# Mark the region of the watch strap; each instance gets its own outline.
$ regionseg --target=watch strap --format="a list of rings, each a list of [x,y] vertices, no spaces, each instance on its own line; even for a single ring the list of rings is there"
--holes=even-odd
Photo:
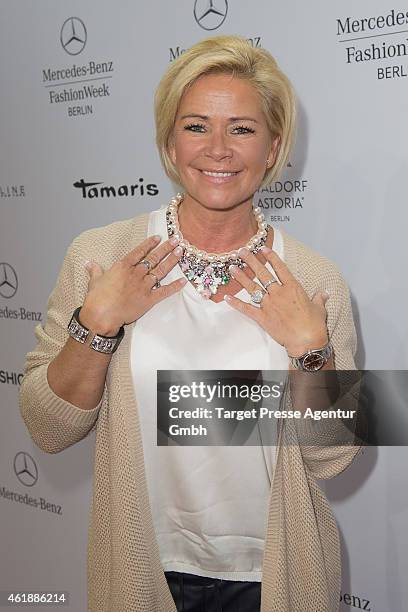
[[[332,345],[329,341],[324,347],[317,349],[311,349],[307,351],[299,357],[293,357],[289,356],[290,362],[295,369],[309,372],[318,371],[327,363],[332,355],[333,351]]]

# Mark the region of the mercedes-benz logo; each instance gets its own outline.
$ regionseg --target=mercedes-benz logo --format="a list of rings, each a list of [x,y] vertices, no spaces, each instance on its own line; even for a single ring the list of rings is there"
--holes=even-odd
[[[14,269],[8,263],[4,262],[0,262],[0,295],[5,298],[11,298],[16,294],[18,286],[18,282],[16,273]]]
[[[86,28],[82,20],[76,17],[69,17],[64,23],[61,28],[60,37],[61,45],[66,52],[71,55],[78,55],[84,49],[87,39],[87,33]]]
[[[37,482],[38,478],[38,470],[35,462],[29,454],[25,452],[18,452],[14,459],[14,470],[16,475],[20,482],[26,486],[33,486]]]
[[[214,30],[218,28],[222,25],[226,18],[228,10],[228,4],[227,0],[216,0],[215,4],[213,0],[195,0],[194,11],[194,16],[196,21],[199,26],[206,30]]]

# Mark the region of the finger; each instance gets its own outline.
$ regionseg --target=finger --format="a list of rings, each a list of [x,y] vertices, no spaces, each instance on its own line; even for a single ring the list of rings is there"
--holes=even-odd
[[[149,290],[156,289],[157,289],[157,286],[154,286],[161,280],[156,274],[154,271],[148,271],[143,280],[145,282]]]
[[[158,289],[152,290],[151,294],[154,304],[157,303],[179,291],[185,286],[188,281],[184,276],[183,278],[175,280],[168,284],[160,286]]]
[[[247,303],[232,295],[225,294],[224,299],[229,305],[243,314],[256,321],[259,323],[261,315],[261,311],[260,308]]]
[[[148,237],[140,243],[123,257],[122,261],[129,265],[134,265],[142,259],[159,243],[161,239],[159,235],[154,235]]]
[[[128,253],[123,259],[124,262],[131,266],[135,266],[145,258],[149,260],[153,259],[156,263],[152,263],[152,267],[159,261],[157,255],[155,260],[152,251],[158,245],[161,239],[157,234],[153,236],[149,237]],[[177,242],[171,245],[171,240],[166,240],[157,249],[163,257],[172,250]],[[141,268],[147,272],[147,267],[141,265]]]
[[[256,256],[246,248],[239,249],[239,255],[241,258],[253,271],[262,284],[266,283],[269,280],[274,278],[264,265],[260,262]]]
[[[152,264],[150,269],[156,268],[158,264],[172,252],[179,241],[175,236],[165,241],[156,248],[149,253],[147,257],[148,261]]]
[[[146,279],[153,274],[160,280],[166,277],[170,271],[178,262],[183,252],[182,246],[177,246],[170,254],[155,267],[150,270],[151,275],[147,274]]]
[[[312,298],[312,302],[324,308],[326,303],[329,298],[329,295],[327,291],[323,290],[324,291],[318,291]]]
[[[296,279],[287,266],[284,261],[280,258],[276,252],[271,249],[267,247],[263,246],[261,250],[267,260],[271,265],[278,278],[282,284],[288,284],[293,282],[297,282]]]
[[[91,260],[86,262],[85,262],[84,266],[88,272],[90,281],[95,279],[103,275],[103,270],[101,266],[96,262],[95,262]]]
[[[247,291],[250,294],[261,286],[253,280],[249,278],[247,274],[238,266],[234,265],[229,266],[229,271],[232,277],[240,283]]]

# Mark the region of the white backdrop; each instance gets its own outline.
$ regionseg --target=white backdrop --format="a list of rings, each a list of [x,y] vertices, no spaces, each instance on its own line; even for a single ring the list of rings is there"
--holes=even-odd
[[[0,590],[69,590],[71,610],[86,610],[86,542],[93,467],[94,434],[58,455],[47,455],[33,444],[18,411],[19,381],[26,353],[34,347],[33,327],[45,318],[46,304],[68,245],[81,231],[158,208],[175,192],[161,169],[154,142],[153,91],[170,60],[197,41],[215,33],[240,34],[271,51],[292,81],[298,94],[300,119],[297,142],[282,180],[255,198],[272,225],[279,226],[336,262],[349,283],[359,340],[358,367],[366,369],[408,369],[408,352],[405,236],[408,218],[406,209],[408,164],[407,80],[408,68],[408,7],[383,0],[302,1],[180,0],[176,3],[127,1],[67,2],[7,0],[1,4],[0,225],[0,405],[3,417],[0,432],[0,535],[1,539]],[[360,609],[382,612],[399,612],[407,609],[407,528],[406,448],[369,448],[359,455],[351,468],[324,486],[336,512],[342,537],[344,567],[341,611]]]

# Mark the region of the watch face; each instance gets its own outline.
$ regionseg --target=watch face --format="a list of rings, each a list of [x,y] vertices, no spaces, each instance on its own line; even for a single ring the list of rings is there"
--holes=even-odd
[[[325,363],[325,360],[322,354],[316,353],[311,353],[304,358],[303,363],[303,368],[308,371],[316,371],[322,368]]]

